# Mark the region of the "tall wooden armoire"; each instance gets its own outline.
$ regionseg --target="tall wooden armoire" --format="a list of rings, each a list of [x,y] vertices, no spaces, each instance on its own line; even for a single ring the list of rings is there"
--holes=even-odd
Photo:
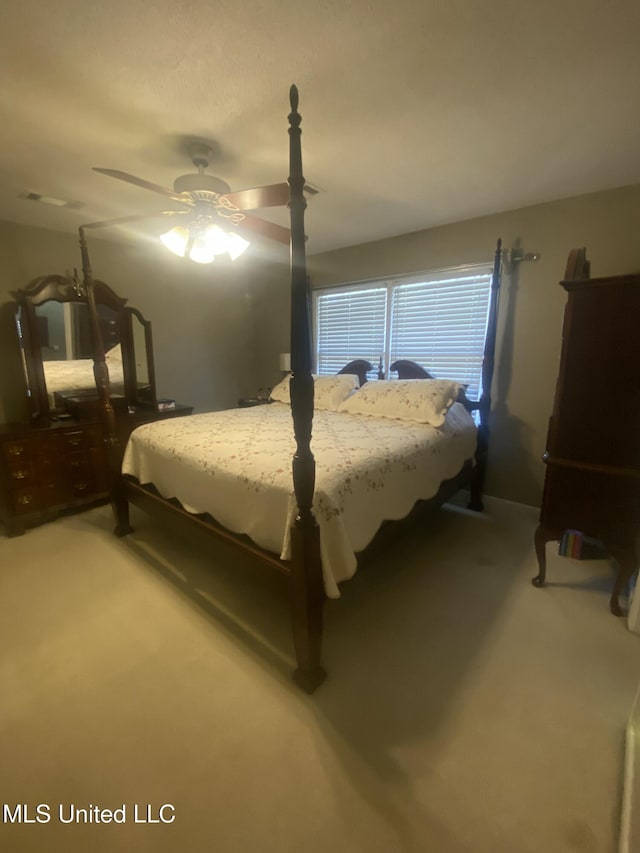
[[[620,616],[619,595],[638,566],[638,539],[640,532],[640,274],[611,277],[561,281],[568,295],[564,318],[562,348],[553,412],[549,424],[546,452],[543,457],[547,466],[539,526],[534,537],[540,573],[532,580],[535,587],[544,585],[546,571],[545,545],[548,541],[559,539],[568,528],[603,541],[609,555],[615,559],[619,567],[611,600],[611,611]]]

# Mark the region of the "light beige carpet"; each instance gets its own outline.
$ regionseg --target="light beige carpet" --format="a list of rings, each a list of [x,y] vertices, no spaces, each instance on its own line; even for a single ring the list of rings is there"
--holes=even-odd
[[[289,682],[292,665],[285,581],[199,535],[188,540],[135,512],[136,533],[121,541],[112,536],[110,510],[106,507],[47,524],[15,539],[0,538],[0,783],[3,804],[49,805],[50,823],[0,823],[0,850],[15,853],[110,853],[114,851],[294,853],[429,851],[436,853],[608,853],[617,849],[626,726],[640,674],[640,638],[607,611],[612,572],[604,562],[575,562],[549,554],[549,587],[536,591],[528,581],[536,570],[532,539],[537,514],[533,509],[491,500],[483,517],[450,507],[345,584],[343,598],[326,606],[325,659],[330,678],[312,698]],[[58,805],[66,817],[71,807],[127,808],[125,824],[61,824]],[[142,815],[170,803],[176,814],[173,824],[133,823],[134,804]]]

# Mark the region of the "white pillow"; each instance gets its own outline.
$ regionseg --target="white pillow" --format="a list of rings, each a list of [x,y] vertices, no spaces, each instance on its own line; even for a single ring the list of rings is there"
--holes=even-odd
[[[333,376],[314,376],[314,408],[320,410],[329,410],[336,411],[341,403],[347,399],[358,387],[358,377],[350,374],[340,374]],[[270,395],[272,400],[290,405],[290,376],[287,376],[273,388]]]
[[[339,407],[339,411],[351,413],[413,421],[439,426],[443,424],[447,411],[456,400],[462,386],[454,381],[429,379],[414,379],[412,380],[381,380],[369,382],[343,402]]]

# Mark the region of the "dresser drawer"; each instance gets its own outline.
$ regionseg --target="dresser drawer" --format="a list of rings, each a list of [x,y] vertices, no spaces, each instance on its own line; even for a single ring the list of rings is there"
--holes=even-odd
[[[11,462],[7,465],[10,487],[12,490],[33,484],[37,479],[35,467],[32,461],[27,457],[16,462]]]
[[[11,463],[30,458],[31,454],[31,443],[26,439],[21,440],[16,440],[8,441],[3,443],[3,453],[7,462]]]
[[[18,489],[12,492],[12,500],[15,513],[20,515],[31,513],[40,509],[43,505],[41,490],[36,484],[32,486]]]
[[[74,492],[77,488],[83,493],[89,489],[89,484],[93,482],[95,478],[92,470],[90,455],[88,451],[83,451],[70,454],[66,462],[66,469]]]
[[[33,445],[33,453],[42,458],[48,458],[57,457],[64,452],[64,445],[61,436],[56,434],[44,434],[36,438]]]
[[[40,483],[46,483],[59,480],[62,464],[62,460],[59,454],[52,453],[43,453],[37,452],[35,459],[35,475]]]
[[[91,459],[89,450],[85,450],[81,451],[76,451],[67,455],[65,462],[65,466],[70,473],[72,477],[80,476],[84,476],[86,471],[90,470],[91,464]]]
[[[75,430],[62,433],[62,440],[67,451],[74,451],[89,446],[87,433],[83,430]]]
[[[640,483],[637,479],[621,477],[585,470],[556,467],[547,467],[544,498],[540,519],[542,525],[551,528],[580,530],[586,535],[596,537],[614,545],[625,545],[633,541],[640,531]]]
[[[71,487],[72,494],[76,498],[84,498],[98,493],[95,482],[95,480],[91,475],[86,477],[79,477],[76,479],[72,480]]]

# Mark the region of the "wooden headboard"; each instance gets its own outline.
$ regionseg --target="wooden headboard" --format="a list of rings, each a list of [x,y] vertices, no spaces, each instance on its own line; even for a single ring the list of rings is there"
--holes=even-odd
[[[353,374],[358,376],[360,386],[363,386],[367,381],[367,373],[373,371],[374,369],[373,365],[368,361],[364,359],[357,359],[350,362],[338,372],[338,375],[343,374]]]
[[[358,376],[360,386],[362,386],[368,381],[367,377],[367,373],[377,370],[377,378],[381,380],[385,378],[382,362],[382,356],[379,361],[377,369],[372,363],[365,359],[357,359],[353,360],[343,367],[337,374],[353,374]]]
[[[398,379],[420,379],[425,378],[430,379],[434,379],[434,376],[415,362],[408,360],[398,360],[390,365],[390,372],[398,372]]]

